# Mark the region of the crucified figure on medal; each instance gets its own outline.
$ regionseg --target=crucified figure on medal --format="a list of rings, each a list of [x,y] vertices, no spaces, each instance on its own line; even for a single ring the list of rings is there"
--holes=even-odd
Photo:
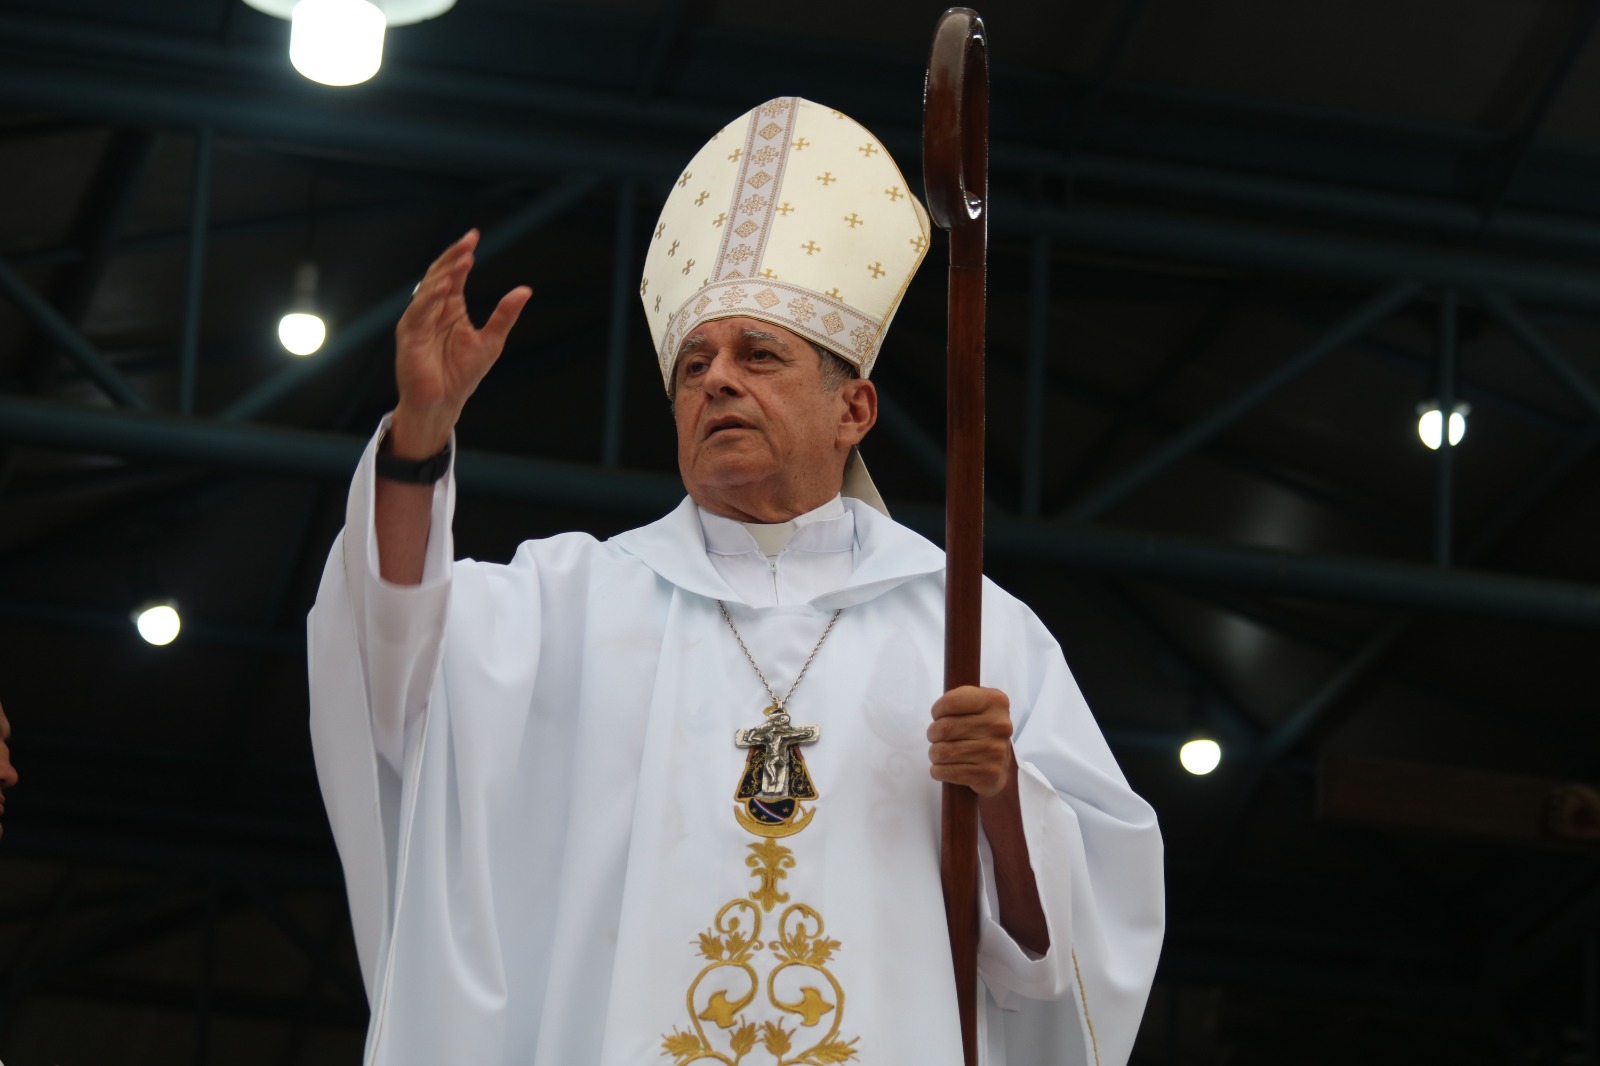
[[[757,798],[772,800],[787,798],[789,791],[789,749],[796,745],[814,742],[820,737],[819,726],[792,726],[788,715],[781,707],[768,707],[766,719],[761,726],[737,730],[735,739],[736,745],[742,748],[759,748],[762,762],[761,775],[761,788]]]

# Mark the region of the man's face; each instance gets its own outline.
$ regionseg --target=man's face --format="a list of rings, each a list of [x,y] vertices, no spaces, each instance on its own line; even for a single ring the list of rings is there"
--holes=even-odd
[[[780,522],[819,505],[837,493],[845,457],[871,426],[877,408],[871,383],[852,378],[838,391],[830,391],[821,380],[821,358],[808,341],[778,325],[737,317],[705,323],[684,340],[674,372],[674,403],[680,474],[691,497],[712,512],[747,521]]]
[[[8,745],[10,730],[9,722],[4,713],[3,707],[0,707],[0,816],[4,815],[4,802],[3,789],[16,786],[19,776],[11,763]],[[0,826],[0,835],[3,835],[3,826]]]

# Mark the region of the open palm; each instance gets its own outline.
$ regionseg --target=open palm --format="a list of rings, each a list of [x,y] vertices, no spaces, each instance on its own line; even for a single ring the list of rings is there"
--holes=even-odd
[[[480,234],[473,229],[452,245],[428,268],[396,330],[396,376],[400,399],[395,418],[395,451],[430,454],[442,448],[464,405],[503,350],[507,335],[532,293],[523,285],[506,294],[481,329],[474,327],[468,315],[463,291]]]

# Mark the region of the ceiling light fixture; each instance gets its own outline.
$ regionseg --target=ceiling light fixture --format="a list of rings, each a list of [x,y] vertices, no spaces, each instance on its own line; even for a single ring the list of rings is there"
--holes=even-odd
[[[1179,752],[1180,762],[1184,769],[1197,776],[1208,774],[1217,768],[1221,759],[1221,748],[1217,742],[1208,738],[1197,738],[1183,744]]]
[[[1437,450],[1441,447],[1443,418],[1438,400],[1430,398],[1418,404],[1416,409],[1418,415],[1417,432],[1422,443],[1431,450]],[[1455,403],[1449,421],[1449,441],[1451,448],[1459,445],[1465,434],[1467,417],[1472,406],[1464,401]]]
[[[333,86],[348,86],[369,80],[380,69],[386,27],[412,24],[436,17],[452,8],[456,0],[245,0],[249,7],[291,22],[289,58],[297,71],[310,80]]]
[[[170,645],[177,637],[181,629],[181,619],[175,605],[169,601],[148,603],[134,613],[134,621],[139,634],[147,643],[157,646]]]
[[[281,318],[278,327],[278,336],[284,348],[295,355],[304,357],[315,353],[324,343],[327,333],[326,325],[316,309],[317,268],[314,262],[308,260],[299,264],[295,272],[294,295],[290,311]]]

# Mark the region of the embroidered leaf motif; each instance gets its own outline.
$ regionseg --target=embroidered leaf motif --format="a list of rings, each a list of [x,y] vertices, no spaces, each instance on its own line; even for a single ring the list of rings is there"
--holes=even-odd
[[[742,1004],[729,1003],[725,991],[720,990],[713,993],[706,1009],[697,1016],[702,1020],[711,1021],[721,1028],[725,1029],[732,1028],[737,1014]]]
[[[817,1025],[825,1014],[832,1011],[834,1007],[823,998],[821,993],[817,988],[805,985],[802,989],[802,1000],[799,1005],[785,1007],[801,1015],[805,1026],[810,1027]]]
[[[727,955],[728,961],[736,963],[746,961],[754,945],[745,934],[735,931],[728,935],[724,945]]]
[[[859,1038],[853,1038],[848,1042],[832,1040],[819,1045],[811,1052],[809,1057],[820,1063],[835,1063],[844,1062],[855,1058],[857,1053],[854,1045]]]
[[[745,1023],[738,1028],[731,1037],[730,1044],[732,1050],[741,1057],[753,1049],[758,1029],[754,1023]]]
[[[781,1024],[768,1021],[762,1023],[762,1040],[765,1047],[768,1052],[781,1059],[791,1048],[790,1032],[784,1029]]]
[[[700,952],[702,956],[713,961],[719,961],[723,959],[725,952],[725,947],[721,938],[709,930],[700,934],[699,940]]]
[[[819,939],[811,944],[804,957],[804,961],[815,966],[822,966],[830,960],[834,951],[841,947],[839,940],[829,939]]]
[[[675,1028],[670,1035],[665,1035],[662,1044],[663,1052],[674,1057],[678,1066],[699,1056],[706,1049],[697,1035],[691,1032],[681,1032]]]

